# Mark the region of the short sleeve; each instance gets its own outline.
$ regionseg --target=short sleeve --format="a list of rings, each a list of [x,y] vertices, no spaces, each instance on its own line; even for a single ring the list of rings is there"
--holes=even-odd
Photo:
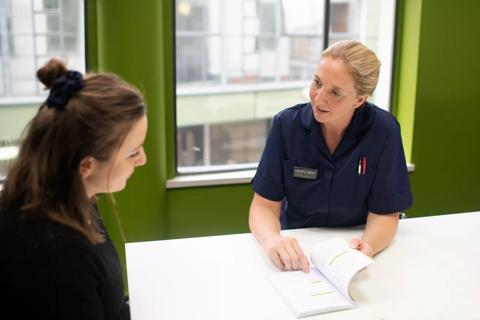
[[[254,191],[261,196],[273,201],[282,201],[285,196],[283,173],[284,151],[285,142],[283,138],[281,121],[278,114],[274,117],[272,126],[260,161],[255,175],[252,181],[252,186]]]
[[[386,213],[399,212],[408,209],[412,204],[413,200],[410,188],[407,166],[399,126],[396,122],[390,133],[387,137],[376,169],[376,173],[371,187],[368,199],[368,211],[376,213]]]

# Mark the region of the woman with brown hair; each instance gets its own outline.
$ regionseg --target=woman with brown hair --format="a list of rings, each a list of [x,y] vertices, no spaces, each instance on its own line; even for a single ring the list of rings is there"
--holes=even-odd
[[[147,129],[146,107],[141,92],[113,74],[87,74],[84,78],[81,73],[68,70],[61,60],[52,59],[37,72],[37,77],[51,92],[28,126],[17,158],[8,173],[0,198],[0,301],[2,317],[11,313],[13,318],[72,319],[130,319],[128,303],[124,296],[123,276],[118,255],[105,229],[95,204],[96,194],[117,192],[123,189],[136,167],[147,163],[143,145]]]

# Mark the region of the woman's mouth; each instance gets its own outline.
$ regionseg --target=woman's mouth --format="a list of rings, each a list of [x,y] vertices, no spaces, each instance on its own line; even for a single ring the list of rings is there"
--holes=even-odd
[[[325,109],[315,106],[315,110],[319,113],[321,114],[325,114],[329,112],[329,110]]]

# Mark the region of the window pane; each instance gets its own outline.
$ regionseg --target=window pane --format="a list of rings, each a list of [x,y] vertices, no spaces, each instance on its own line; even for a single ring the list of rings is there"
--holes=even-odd
[[[0,180],[4,177],[7,166],[15,155],[17,141],[22,130],[34,114],[47,92],[36,79],[35,71],[53,56],[65,60],[70,68],[85,71],[83,0],[0,0]]]
[[[220,21],[219,17],[220,11],[220,7],[222,4],[222,0],[182,0],[180,1],[176,1],[176,27],[177,31],[182,31],[218,33],[220,29]]]
[[[59,0],[43,0],[43,7],[46,9],[54,9],[58,8],[59,4]]]
[[[203,126],[185,126],[178,129],[177,132],[177,154],[179,158],[179,166],[199,166],[203,165]]]
[[[35,41],[36,49],[36,53],[41,55],[52,54],[56,54],[58,55],[62,50],[63,44],[59,35],[54,34],[52,35],[44,35],[46,36],[41,35],[36,37]]]
[[[0,63],[0,96],[3,96],[5,94],[4,91],[4,87],[5,85],[3,81],[4,81],[3,78],[4,71],[3,70],[3,63]]]
[[[282,12],[284,19],[283,23],[285,34],[300,35],[323,36],[324,26],[324,1],[312,0],[282,0],[282,5],[283,9]]]
[[[178,39],[176,44],[177,48],[177,83],[182,85],[203,86],[217,83],[220,78],[220,67],[218,63],[218,60],[221,53],[219,37],[215,36],[210,37],[194,36],[186,36]]]
[[[245,121],[237,122],[216,124],[211,126],[210,131],[211,157],[211,164],[216,165],[254,163],[258,161],[258,154],[262,152],[265,143],[264,138],[268,131],[269,120],[261,120]]]
[[[376,53],[382,63],[379,82],[373,96],[369,100],[375,103],[379,106],[388,110],[390,103],[390,93],[393,58],[394,21],[395,13],[395,0],[370,0],[366,1],[358,0],[332,0],[330,11],[330,31],[329,42],[333,43],[340,40],[351,39],[356,39],[364,43]]]
[[[0,139],[0,181],[4,180],[9,167],[12,162],[13,159],[17,156],[18,150],[17,146],[19,141],[15,140],[2,139],[1,141]]]
[[[8,45],[6,42],[6,47],[8,48],[3,56],[6,61],[14,57],[28,57],[33,58],[35,54],[35,50],[34,37],[30,34],[19,34],[17,35],[10,35]],[[9,63],[13,65],[13,62]]]
[[[0,53],[1,71],[0,108],[3,103],[1,98],[18,98],[45,95],[44,91],[40,89],[35,77],[36,70],[50,58],[55,57],[61,58],[67,61],[69,67],[82,71],[85,69],[84,48],[84,33],[83,0],[0,0]]]
[[[63,13],[59,16],[59,24],[63,33],[67,35],[74,36],[78,36],[79,32],[83,32],[83,23],[84,16],[77,10],[84,10],[78,6],[84,6],[78,2],[84,2],[80,0],[73,1],[63,0],[61,8]]]
[[[347,33],[349,30],[349,22],[350,12],[349,14],[350,4],[348,3],[342,3],[332,2],[331,7],[331,13],[330,17],[331,21],[331,33]]]

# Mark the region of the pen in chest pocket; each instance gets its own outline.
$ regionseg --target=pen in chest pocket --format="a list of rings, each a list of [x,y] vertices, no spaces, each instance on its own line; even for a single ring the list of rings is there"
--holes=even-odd
[[[359,158],[358,165],[358,173],[359,177],[360,175],[365,176],[366,174],[367,161],[367,157],[366,156],[362,156]]]

